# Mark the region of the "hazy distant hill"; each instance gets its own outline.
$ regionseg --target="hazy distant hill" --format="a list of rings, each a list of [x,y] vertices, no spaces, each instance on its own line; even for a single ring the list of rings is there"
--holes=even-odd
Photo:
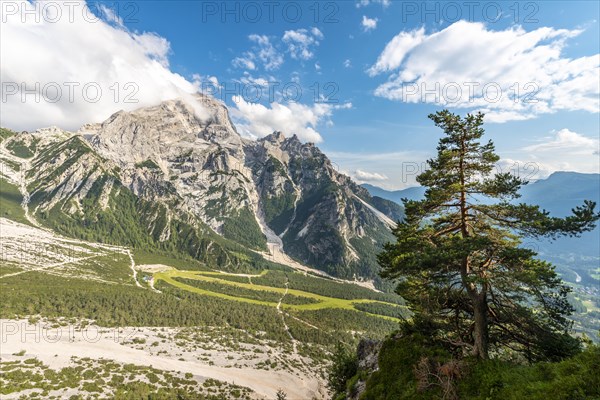
[[[586,174],[571,172],[556,172],[546,179],[537,181],[526,186],[523,190],[521,201],[539,205],[555,216],[563,216],[568,215],[573,207],[579,205],[585,200],[592,200],[600,205],[600,174]],[[553,257],[559,256],[563,259],[569,260],[576,256],[600,258],[600,228],[597,227],[594,231],[585,233],[579,238],[562,238],[554,242],[546,241],[539,241],[540,253]]]
[[[402,198],[407,198],[410,200],[417,200],[422,198],[424,194],[425,190],[423,187],[412,187],[401,190],[391,191],[386,190],[376,186],[368,184],[362,184],[362,186],[368,190],[373,196],[377,196],[385,199],[393,201],[399,204],[402,204]]]
[[[531,183],[523,187],[521,191],[522,196],[519,201],[531,204],[536,204],[545,209],[555,216],[564,216],[570,213],[571,209],[576,206],[582,204],[583,200],[592,200],[600,204],[600,174],[587,174],[572,172],[555,172],[546,179],[542,179]],[[535,242],[541,254],[554,258],[560,256],[564,259],[573,259],[573,256],[579,256],[600,258],[600,230],[598,226],[593,232],[583,234],[581,238],[562,238],[554,242],[545,241]],[[394,191],[390,191],[368,184],[363,185],[372,195],[384,198],[401,204],[401,198],[419,199],[424,196],[424,187],[415,187]]]

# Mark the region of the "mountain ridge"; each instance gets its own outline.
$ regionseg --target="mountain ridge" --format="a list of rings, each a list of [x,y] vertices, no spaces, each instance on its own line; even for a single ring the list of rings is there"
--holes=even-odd
[[[172,100],[130,112],[118,111],[101,123],[87,124],[75,133],[50,127],[12,136],[3,145],[28,149],[31,154],[24,176],[31,198],[31,210],[43,223],[64,233],[141,246],[153,246],[187,253],[204,261],[243,269],[250,254],[280,251],[299,262],[337,276],[375,278],[377,274],[376,254],[384,243],[392,238],[388,219],[398,219],[402,208],[387,200],[375,199],[347,176],[337,172],[326,155],[312,143],[302,143],[295,134],[287,139],[280,131],[254,141],[239,135],[224,104],[208,96],[197,95],[198,103],[211,111],[211,117],[204,120],[197,116],[193,106],[181,100]],[[128,230],[134,237],[126,238]]]

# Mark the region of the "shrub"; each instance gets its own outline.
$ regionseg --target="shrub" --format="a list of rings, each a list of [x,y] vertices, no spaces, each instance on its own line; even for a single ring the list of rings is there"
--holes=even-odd
[[[328,387],[334,394],[334,398],[339,394],[344,393],[346,389],[346,382],[357,373],[358,367],[358,363],[356,355],[347,350],[342,343],[338,343],[332,359],[333,363],[328,378]]]

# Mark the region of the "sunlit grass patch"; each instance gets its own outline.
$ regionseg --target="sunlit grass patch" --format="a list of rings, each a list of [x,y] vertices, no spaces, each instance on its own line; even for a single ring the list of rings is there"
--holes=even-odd
[[[283,298],[282,307],[299,311],[310,311],[326,309],[341,309],[357,311],[385,319],[398,320],[392,311],[398,309],[398,316],[402,315],[400,310],[405,307],[390,303],[369,299],[345,299],[326,296],[291,288],[262,285],[236,280],[228,280],[227,278],[237,275],[215,272],[170,270],[154,273],[155,281],[163,281],[180,289],[199,294],[217,297],[230,300],[275,307],[279,303],[278,299]],[[285,301],[288,295],[292,299],[310,299],[310,302],[303,303],[296,301]],[[264,276],[271,272],[262,271],[258,276]],[[194,281],[202,281],[206,284],[194,284]]]

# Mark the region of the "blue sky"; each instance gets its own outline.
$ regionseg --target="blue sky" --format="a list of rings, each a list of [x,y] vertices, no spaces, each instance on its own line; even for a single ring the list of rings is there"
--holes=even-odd
[[[460,113],[483,109],[488,115],[487,132],[506,162],[498,168],[519,169],[525,176],[543,177],[556,170],[598,172],[599,115],[599,2],[581,2],[405,2],[364,0],[337,2],[278,2],[269,19],[269,2],[240,2],[160,1],[88,3],[90,10],[103,18],[104,30],[112,29],[128,35],[143,46],[145,57],[159,62],[167,72],[197,87],[226,87],[230,92],[214,92],[231,107],[233,118],[242,133],[257,138],[276,128],[288,135],[296,133],[304,140],[315,141],[340,169],[357,179],[391,189],[414,185],[414,168],[432,155],[441,132],[428,121],[427,114],[446,107]],[[99,24],[91,24],[89,47],[81,37],[69,50],[75,58],[104,44],[90,37]],[[24,80],[23,65],[3,65],[3,79]],[[494,102],[481,96],[481,87],[501,88],[502,101]],[[407,96],[418,87],[436,88],[436,83],[450,91],[423,96],[422,92]],[[282,98],[281,87],[286,85],[293,91],[302,88],[296,103]],[[151,87],[157,80],[141,81],[142,90],[170,93],[170,89]],[[465,81],[477,84],[472,103],[465,93]],[[331,102],[315,101],[316,90],[323,96],[336,92]],[[106,56],[118,60],[120,49],[109,47]],[[127,64],[135,70],[146,68],[147,60],[142,58],[138,69],[130,59]],[[105,114],[123,108],[121,104],[106,105]],[[255,83],[266,84],[257,102]],[[72,130],[79,121],[65,119],[65,127]],[[535,103],[524,103],[525,94],[532,92]],[[6,48],[11,30],[6,30],[1,47]],[[24,29],[38,29],[18,27],[12,34],[24,37]],[[3,49],[3,62],[11,56],[10,50]],[[457,83],[463,94],[454,98]],[[101,55],[86,61],[86,68]],[[73,34],[60,39],[68,43]],[[52,35],[61,35],[54,25]],[[518,88],[520,96],[511,98]],[[447,104],[447,98],[459,99]],[[12,125],[5,117],[3,125]]]

